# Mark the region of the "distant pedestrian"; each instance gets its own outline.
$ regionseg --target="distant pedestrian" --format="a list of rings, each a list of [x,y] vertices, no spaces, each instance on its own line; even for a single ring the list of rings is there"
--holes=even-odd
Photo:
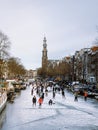
[[[48,103],[50,105],[54,104],[53,103],[52,99],[50,99]]]
[[[55,91],[55,87],[53,85],[53,91]]]
[[[44,94],[43,92],[41,98],[42,96],[42,100],[44,100]]]
[[[39,107],[41,107],[43,102],[43,100],[41,96],[38,101],[39,105]]]
[[[48,89],[46,87],[45,91],[45,95],[48,96]]]
[[[88,95],[87,91],[84,91],[84,100],[87,101],[87,97]]]
[[[63,89],[62,92],[62,97],[65,98],[65,93]]]
[[[37,86],[36,92],[37,96],[39,94],[39,90]]]
[[[41,93],[43,93],[44,86],[42,84],[41,87]]]
[[[36,99],[35,95],[32,99],[33,105],[37,106],[36,105]]]
[[[31,94],[32,96],[33,94],[33,89],[32,87]]]
[[[78,101],[78,92],[75,92],[74,94],[75,98],[74,96],[74,101]]]
[[[55,98],[55,92],[53,90],[53,98]]]

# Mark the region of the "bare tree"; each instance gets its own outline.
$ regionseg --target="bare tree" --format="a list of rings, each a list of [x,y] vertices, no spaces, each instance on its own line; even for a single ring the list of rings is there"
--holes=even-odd
[[[15,77],[25,75],[26,71],[26,70],[22,64],[21,65],[21,60],[18,58],[12,57],[8,59],[8,65],[9,77]]]
[[[8,35],[3,34],[0,30],[0,59],[4,59],[9,56],[9,54],[10,44],[11,44],[7,36]]]
[[[5,60],[9,55],[10,43],[8,38],[7,35],[3,34],[1,30],[0,32],[0,78],[2,78],[4,69],[4,66]]]

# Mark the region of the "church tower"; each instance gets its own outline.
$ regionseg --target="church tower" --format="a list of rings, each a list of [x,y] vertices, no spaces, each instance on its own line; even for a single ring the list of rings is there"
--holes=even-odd
[[[42,68],[46,70],[47,66],[48,59],[47,54],[47,44],[46,43],[47,41],[45,36],[43,40],[43,44],[42,57]]]

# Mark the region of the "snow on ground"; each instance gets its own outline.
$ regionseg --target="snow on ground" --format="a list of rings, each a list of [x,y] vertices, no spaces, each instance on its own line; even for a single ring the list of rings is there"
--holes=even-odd
[[[41,108],[39,108],[38,101],[36,106],[33,106],[32,103],[31,87],[28,87],[24,92],[23,90],[21,94],[17,99],[16,97],[15,102],[12,106],[8,106],[9,108],[9,114],[11,111],[12,115],[11,118],[8,120],[7,121],[5,127],[8,130],[44,130],[42,129],[47,130],[98,130],[98,106],[97,101],[89,99],[85,102],[83,98],[81,97],[79,97],[78,102],[75,102],[74,100],[74,96],[66,91],[65,92],[66,98],[62,98],[62,96],[61,94],[57,92],[55,98],[56,99],[53,99],[54,103],[56,103],[51,106],[48,105],[49,98],[50,99],[52,99],[52,92],[49,92],[47,98],[45,95],[44,101]],[[37,95],[37,101],[39,97]],[[6,130],[6,129],[0,129],[2,130]],[[34,95],[36,94],[35,92]],[[13,120],[13,124],[12,122]]]

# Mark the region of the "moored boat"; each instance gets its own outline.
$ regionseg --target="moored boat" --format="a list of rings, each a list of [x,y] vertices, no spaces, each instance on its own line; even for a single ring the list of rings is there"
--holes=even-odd
[[[0,91],[0,114],[2,112],[6,105],[7,101],[7,95],[6,91]]]

